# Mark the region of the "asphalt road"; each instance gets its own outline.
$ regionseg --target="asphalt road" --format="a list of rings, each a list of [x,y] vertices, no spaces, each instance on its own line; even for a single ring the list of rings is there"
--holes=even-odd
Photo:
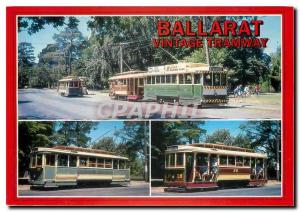
[[[76,187],[78,188],[70,187],[62,188],[58,189],[36,190],[30,190],[28,185],[26,188],[23,187],[19,189],[19,196],[149,196],[149,184],[145,182],[131,182],[129,186],[113,185],[106,187]]]
[[[113,100],[110,99],[107,93],[95,92],[89,95],[82,97],[63,97],[57,94],[56,90],[46,89],[18,89],[18,109],[19,119],[41,119],[54,120],[58,119],[73,120],[88,120],[111,119],[127,119],[138,118],[163,119],[168,118],[173,119],[182,118],[197,119],[201,118],[214,119],[277,119],[281,118],[280,94],[272,94],[236,99],[231,98],[228,105],[222,106],[197,108],[167,104],[158,104],[154,102],[132,102]]]
[[[233,188],[220,189],[211,191],[205,191],[189,192],[185,193],[171,192],[164,192],[164,187],[153,187],[151,188],[151,192],[152,196],[227,196],[225,197],[232,196],[280,196],[281,194],[281,184],[270,184],[272,185],[267,185],[263,187],[255,187],[241,188],[237,188],[233,189]]]

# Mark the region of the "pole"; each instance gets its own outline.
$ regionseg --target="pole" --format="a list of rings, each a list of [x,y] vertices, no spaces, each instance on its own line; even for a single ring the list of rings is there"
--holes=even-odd
[[[147,125],[145,121],[144,123],[144,149],[145,163],[144,168],[145,166],[144,177],[145,181],[148,182],[149,182],[148,169],[148,145],[147,138],[148,134],[147,136],[147,131],[146,129]]]
[[[120,44],[120,73],[124,72],[123,71],[123,46],[122,45],[124,44]]]
[[[280,181],[280,153],[279,155],[280,151],[280,127],[278,126],[280,126],[279,122],[277,126],[278,128],[277,138],[276,141],[277,141],[276,148],[276,177],[277,181]]]
[[[209,67],[210,67],[210,61],[209,52],[208,43],[206,39],[204,39],[205,43],[205,49],[206,57],[206,61]],[[205,32],[207,31],[206,20],[206,16],[203,16],[203,28]]]

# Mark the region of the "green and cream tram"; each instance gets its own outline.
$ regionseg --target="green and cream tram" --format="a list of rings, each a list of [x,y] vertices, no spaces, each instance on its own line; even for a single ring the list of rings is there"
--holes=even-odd
[[[57,92],[62,96],[83,96],[85,92],[85,87],[83,78],[72,76],[68,76],[58,81]]]
[[[164,103],[166,102],[185,105],[221,104],[225,104],[228,102],[227,83],[227,71],[220,67],[211,67],[206,64],[198,63],[180,63],[176,64],[166,65],[163,66],[149,67],[147,72],[125,72],[117,75],[109,79],[110,85],[110,96],[115,99],[119,96],[123,96],[127,100],[138,100],[140,99],[156,101],[160,103]]]
[[[197,144],[170,146],[165,153],[165,168],[164,183],[166,187],[166,191],[188,190],[197,189],[214,188],[230,186],[264,186],[267,182],[267,171],[266,162],[267,156],[264,154],[252,151],[254,150],[220,144],[208,144]]]
[[[91,183],[89,182],[110,184],[111,183],[128,184],[130,181],[130,169],[128,166],[128,158],[116,155],[110,152],[100,150],[76,147],[58,146],[52,148],[38,147],[31,153],[30,162],[30,182],[32,186],[41,187],[75,186],[81,183]]]

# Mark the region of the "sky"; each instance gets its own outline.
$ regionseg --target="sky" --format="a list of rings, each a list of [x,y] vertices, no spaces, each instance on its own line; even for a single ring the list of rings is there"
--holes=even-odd
[[[53,35],[58,33],[65,28],[64,27],[60,27],[56,29],[50,25],[46,25],[44,29],[39,31],[39,32],[32,35],[28,35],[26,31],[18,33],[18,42],[27,42],[32,43],[34,48],[34,52],[36,59],[36,63],[38,60],[37,56],[42,49],[46,47],[46,45],[50,43],[54,43]],[[265,16],[261,18],[264,21],[264,25],[261,26],[261,37],[270,38],[268,46],[264,51],[269,54],[276,51],[277,47],[281,45],[281,16]],[[83,36],[88,37],[91,35],[91,31],[87,28],[87,21],[89,20],[89,16],[78,16],[79,24],[78,28],[82,32]]]
[[[205,128],[203,129],[207,130],[207,135],[210,135],[218,129],[227,129],[229,130],[231,135],[234,136],[235,136],[242,132],[239,126],[246,123],[248,121],[232,120],[227,121],[225,120],[215,120],[211,121],[205,121],[205,124],[200,126],[202,127],[200,128]]]

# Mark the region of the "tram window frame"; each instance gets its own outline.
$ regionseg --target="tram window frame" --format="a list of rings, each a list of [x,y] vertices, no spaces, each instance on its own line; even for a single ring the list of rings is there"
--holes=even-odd
[[[143,78],[139,78],[138,82],[139,80],[138,84],[139,82],[139,86],[144,86],[144,79]]]
[[[103,158],[97,158],[97,168],[105,168],[105,159]]]
[[[79,167],[88,167],[88,157],[84,157],[80,156],[79,159]]]
[[[179,167],[185,166],[184,165],[184,153],[180,152],[181,153],[176,153],[176,167],[180,166]]]
[[[42,167],[43,163],[43,155],[41,154],[36,154],[36,167]]]
[[[113,162],[113,169],[119,169],[119,164],[118,160],[114,159]]]
[[[36,166],[36,154],[33,154],[31,157],[31,168],[35,168]]]
[[[221,78],[220,73],[213,73],[213,81],[212,79],[213,83],[213,86],[220,86],[221,84]],[[218,79],[218,83],[214,80]]]
[[[235,166],[235,160],[235,156],[228,156],[228,166]],[[230,163],[233,162],[234,162],[234,163]],[[232,158],[232,162],[231,160]]]
[[[206,72],[208,73],[204,73],[203,76],[203,85],[206,86],[212,86],[213,79],[212,78],[212,73],[210,72]],[[210,81],[207,81],[207,76],[210,76],[210,80],[209,78]]]
[[[188,73],[189,74],[184,74],[184,84],[192,84],[192,79],[193,81],[192,74]],[[190,80],[189,78],[190,76]]]
[[[151,84],[156,84],[155,81],[155,76],[151,76]]]
[[[112,163],[112,159],[105,159],[105,168],[107,168],[112,169],[113,167]]]
[[[196,73],[195,75],[194,73],[194,84],[201,84],[202,75],[200,73]]]
[[[197,153],[196,156],[196,166],[198,167],[202,166],[206,166],[207,168],[209,161],[209,155],[206,153]],[[200,156],[205,156],[204,159],[204,161],[206,163],[202,163],[203,161],[203,160],[199,160],[203,157]]]
[[[166,84],[171,84],[171,76],[170,75],[166,75]]]
[[[147,80],[147,84],[152,84],[151,81],[151,76],[148,76],[146,82]]]
[[[243,166],[250,167],[250,157],[244,157],[243,160]],[[248,163],[247,165],[245,161],[248,161]]]
[[[166,82],[166,76],[164,75],[159,76],[161,77],[161,84],[165,84]]]
[[[236,163],[235,161],[236,166],[242,167],[243,165],[243,157],[241,156],[236,156]]]
[[[169,166],[171,167],[175,167],[175,153],[170,153],[169,156]]]
[[[77,167],[77,156],[75,155],[69,155],[69,167]]]
[[[55,154],[45,154],[45,166],[55,166]]]
[[[222,166],[228,166],[228,156],[226,155],[220,155],[219,158],[219,165]],[[226,163],[221,163],[225,161],[222,161],[222,159],[223,159],[226,159]]]
[[[179,84],[184,84],[184,78],[183,74],[179,74]]]
[[[126,169],[126,164],[125,160],[119,160],[119,169]]]
[[[57,159],[57,166],[60,167],[68,167],[68,155],[66,154],[58,154]]]
[[[158,75],[159,76],[155,76],[155,82],[156,84],[160,84],[160,76]]]
[[[97,161],[95,157],[89,157],[88,163],[88,167],[96,167],[96,165]]]

